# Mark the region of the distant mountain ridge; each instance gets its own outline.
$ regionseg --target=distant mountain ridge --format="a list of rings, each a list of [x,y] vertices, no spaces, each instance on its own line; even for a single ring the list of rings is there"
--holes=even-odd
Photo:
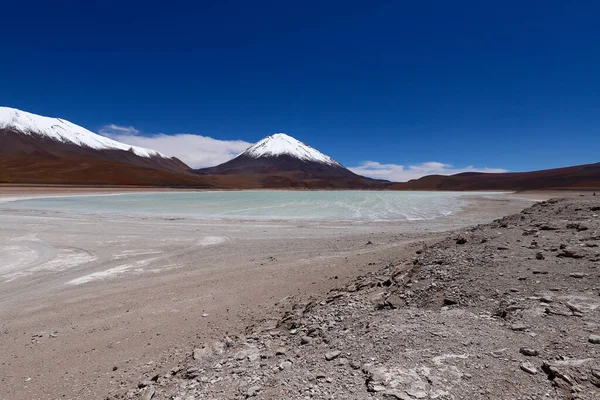
[[[286,134],[280,133],[265,137],[231,160],[214,167],[194,170],[178,159],[154,150],[128,145],[97,134],[64,119],[45,117],[8,107],[0,107],[0,183],[163,186],[199,188],[248,189],[272,188],[285,189],[338,189],[439,190],[544,190],[559,189],[582,190],[600,190],[600,163],[528,172],[506,173],[485,173],[471,172],[449,176],[431,175],[400,184],[357,175],[332,158]]]
[[[392,183],[388,188],[392,190],[439,190],[443,191],[496,190],[516,191],[527,190],[600,190],[600,163],[595,163],[568,167],[526,172],[490,173],[470,172],[447,176],[439,175],[431,175],[401,183]]]

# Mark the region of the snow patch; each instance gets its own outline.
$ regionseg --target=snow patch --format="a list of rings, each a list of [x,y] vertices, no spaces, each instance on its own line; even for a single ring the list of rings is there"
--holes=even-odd
[[[94,133],[82,127],[62,119],[46,117],[7,107],[0,107],[0,129],[11,129],[27,135],[37,134],[58,141],[99,150],[116,150],[131,151],[138,156],[150,158],[155,157],[170,158],[165,155],[157,151],[140,147],[128,145]]]
[[[311,147],[284,133],[278,133],[266,137],[244,151],[241,155],[245,155],[253,158],[268,157],[274,157],[282,155],[288,155],[306,161],[315,162],[339,167],[343,167],[340,163]]]

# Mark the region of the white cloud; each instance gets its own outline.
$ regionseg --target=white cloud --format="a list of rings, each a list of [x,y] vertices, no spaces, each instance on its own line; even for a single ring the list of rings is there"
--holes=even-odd
[[[113,124],[109,124],[100,129],[99,133],[105,136],[120,135],[138,135],[140,132],[132,126],[126,127]]]
[[[156,150],[171,157],[177,157],[191,167],[196,168],[200,168],[214,166],[227,161],[236,156],[250,146],[251,143],[239,140],[228,141],[215,139],[210,137],[192,134],[180,134],[168,135],[159,133],[146,136],[139,135],[139,131],[132,127],[123,127],[111,124],[102,128],[99,132],[103,135],[124,143]]]
[[[358,166],[349,168],[352,171],[358,174],[379,179],[384,179],[397,182],[404,182],[412,179],[416,179],[428,175],[451,175],[466,172],[488,172],[492,173],[507,172],[507,170],[496,168],[478,168],[471,166],[460,168],[454,167],[453,165],[436,162],[428,162],[411,165],[385,164],[373,161],[366,161]]]

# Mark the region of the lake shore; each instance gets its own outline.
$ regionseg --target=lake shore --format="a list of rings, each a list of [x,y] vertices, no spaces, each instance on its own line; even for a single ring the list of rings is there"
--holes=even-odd
[[[143,376],[179,363],[197,345],[243,329],[251,321],[265,317],[264,312],[286,296],[297,294],[321,296],[330,290],[414,252],[415,246],[440,240],[451,230],[486,222],[520,210],[532,204],[532,200],[508,194],[495,196],[473,196],[468,206],[458,214],[433,220],[386,223],[345,223],[310,221],[200,221],[187,218],[144,218],[6,210],[0,211],[0,254],[4,255],[0,269],[0,350],[3,354],[0,398],[103,398],[104,394],[128,389]],[[127,193],[138,190],[106,188],[1,188],[0,197]]]

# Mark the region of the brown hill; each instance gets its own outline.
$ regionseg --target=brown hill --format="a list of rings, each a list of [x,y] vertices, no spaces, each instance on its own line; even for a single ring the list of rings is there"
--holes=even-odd
[[[426,176],[421,178],[403,183],[393,183],[387,187],[393,190],[455,190],[459,191],[476,190],[513,190],[517,191],[524,190],[560,190],[564,189],[573,190],[600,190],[600,163],[528,172],[502,173],[478,173],[474,172],[457,174],[449,176],[435,175]]]
[[[63,184],[87,184],[171,186],[214,187],[207,180],[189,172],[190,168],[186,164],[175,158],[154,157],[141,157],[130,151],[115,149],[100,150],[63,142],[32,133],[26,135],[11,129],[0,129],[0,183]]]

